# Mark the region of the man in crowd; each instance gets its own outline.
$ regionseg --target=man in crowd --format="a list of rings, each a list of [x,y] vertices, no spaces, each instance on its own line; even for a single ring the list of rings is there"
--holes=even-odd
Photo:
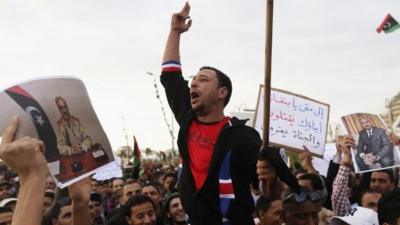
[[[266,197],[262,195],[263,196],[260,196],[256,203],[256,214],[259,221],[258,225],[281,225],[282,223],[282,219],[283,207],[281,199],[277,199],[272,201],[270,200]]]
[[[163,220],[162,211],[162,206],[161,197],[160,186],[158,183],[154,182],[150,182],[150,183],[145,184],[142,189],[142,193],[148,196],[152,199],[154,203],[156,208],[157,218],[158,221],[162,221]]]
[[[295,193],[290,189],[285,190],[282,197],[283,201],[283,220],[286,225],[317,225],[319,221],[318,215],[322,208],[322,204],[324,200],[324,197],[321,192],[312,192],[306,188],[302,188],[300,194]]]
[[[370,189],[378,191],[383,193],[386,192],[392,191],[395,187],[395,180],[393,172],[391,169],[386,169],[384,170],[380,170],[372,172],[370,180]]]
[[[383,195],[378,204],[378,213],[379,223],[382,225],[399,225],[400,223],[400,189],[398,189],[392,192],[389,192]]]
[[[124,217],[124,207],[130,198],[134,196],[142,193],[142,189],[140,184],[136,181],[132,181],[125,183],[122,194],[123,193],[119,201],[119,206],[109,213],[107,217],[109,219],[109,223],[110,225],[115,224],[115,225],[119,224],[122,225],[127,223],[127,222]]]
[[[52,190],[54,191],[56,187],[56,184],[53,177],[49,174],[46,179],[46,181],[45,186],[46,190]]]
[[[180,194],[176,192],[171,194],[170,194],[166,200],[165,205],[165,214],[167,225],[188,225],[187,216],[182,206],[181,201],[179,195]]]
[[[164,179],[163,187],[165,191],[164,194],[166,196],[177,191],[175,187],[177,180],[176,173],[172,172],[170,172],[165,174]]]
[[[125,206],[125,210],[124,214],[126,219],[127,220],[129,225],[156,225],[157,221],[154,203],[153,202],[148,196],[141,194],[137,195],[136,195],[129,199]]]
[[[89,205],[90,215],[93,222],[92,221],[92,225],[106,225],[107,223],[103,213],[101,202],[101,196],[99,193],[93,192],[92,192],[90,198]]]
[[[0,182],[0,201],[7,198],[10,198],[12,193],[11,192],[12,184],[8,181],[5,180]]]
[[[340,163],[340,167],[333,184],[333,191],[331,197],[333,209],[336,216],[344,216],[352,207],[349,198],[350,191],[349,182],[352,165],[351,154],[351,147],[355,147],[354,141],[351,137],[347,136],[343,138],[346,140],[346,144],[342,146],[342,150],[343,156]],[[391,191],[395,188],[395,182],[393,172],[389,169],[385,170],[381,170],[372,172],[369,185],[370,190],[378,193],[363,193],[360,201],[362,207],[370,208],[376,210],[376,206],[378,201],[380,197],[380,193]]]
[[[369,189],[365,189],[360,195],[360,196],[358,204],[363,207],[371,209],[377,212],[377,210],[378,202],[382,195],[381,192],[375,190]]]
[[[114,178],[111,183],[111,194],[108,199],[106,199],[103,203],[103,207],[105,216],[109,217],[108,214],[110,212],[114,209],[118,207],[119,205],[118,199],[122,198],[123,192],[122,190],[124,185],[124,180],[121,178]]]
[[[198,73],[194,76],[189,89],[188,82],[183,79],[180,63],[180,53],[179,46],[181,34],[187,31],[192,24],[189,15],[190,7],[187,2],[182,10],[172,16],[170,30],[165,49],[163,59],[161,82],[164,86],[169,105],[180,127],[178,144],[182,161],[182,170],[179,180],[179,191],[183,207],[189,216],[190,224],[195,225],[212,225],[230,224],[250,225],[255,224],[251,215],[254,210],[254,203],[249,189],[250,183],[257,183],[256,166],[261,140],[257,132],[252,128],[246,126],[244,121],[234,118],[230,118],[224,115],[224,107],[228,104],[232,91],[232,85],[229,77],[219,70],[211,67],[202,67]]]

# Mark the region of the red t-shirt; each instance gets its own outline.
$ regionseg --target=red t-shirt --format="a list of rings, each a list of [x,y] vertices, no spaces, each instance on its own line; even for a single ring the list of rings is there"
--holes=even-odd
[[[188,144],[190,160],[190,167],[195,183],[196,189],[199,190],[204,183],[207,176],[209,166],[212,156],[215,145],[220,132],[225,125],[230,119],[229,117],[226,117],[222,120],[217,122],[211,123],[202,123],[194,120],[191,124],[189,130],[188,140]]]

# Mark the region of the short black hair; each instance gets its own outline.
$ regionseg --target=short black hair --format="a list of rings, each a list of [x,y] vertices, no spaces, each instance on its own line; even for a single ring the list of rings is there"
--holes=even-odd
[[[396,224],[396,222],[400,217],[400,189],[398,189],[391,192],[384,193],[378,203],[378,214],[379,222],[380,224],[387,223],[392,224]]]
[[[71,205],[72,203],[71,199],[68,197],[65,197],[58,199],[54,205],[53,206],[51,216],[52,219],[57,219],[61,212],[61,208],[65,206]]]
[[[169,211],[170,204],[172,200],[176,198],[180,198],[180,196],[178,192],[174,192],[167,196],[165,203],[164,209],[164,213],[166,216]]]
[[[138,194],[129,198],[127,202],[124,206],[126,208],[122,209],[124,210],[124,214],[126,217],[130,217],[131,215],[131,208],[135,206],[144,204],[145,203],[150,203],[153,207],[154,211],[156,208],[155,203],[153,202],[151,198],[143,194]]]
[[[213,67],[208,66],[204,66],[200,68],[199,71],[207,69],[210,70],[214,71],[216,73],[218,81],[218,87],[225,87],[228,89],[228,93],[225,99],[224,100],[224,106],[225,106],[229,103],[232,92],[232,83],[230,79],[226,74],[219,70]]]
[[[160,195],[161,191],[161,186],[159,182],[153,181],[151,182],[149,182],[143,185],[142,190],[144,187],[148,187],[150,186],[155,188]]]
[[[0,213],[2,213],[13,212],[11,208],[7,207],[0,207]]]
[[[311,182],[312,188],[313,186],[314,191],[317,190],[322,190],[324,189],[324,185],[322,181],[320,176],[316,174],[307,173],[302,175],[299,178],[299,180],[310,180]]]
[[[368,193],[375,194],[381,194],[383,193],[377,190],[369,189],[370,188],[363,190],[359,195],[358,201],[358,205],[361,206],[362,206],[362,199],[364,195]]]
[[[166,179],[168,177],[173,177],[176,181],[177,177],[177,176],[175,172],[170,172],[166,173],[164,178]]]
[[[384,173],[388,174],[390,182],[392,183],[396,183],[396,182],[393,171],[392,169],[383,169],[385,170],[380,170],[374,171],[370,174],[372,175],[372,173],[377,173],[375,172]]]
[[[264,213],[268,211],[272,204],[272,201],[268,198],[263,195],[262,194],[256,202],[255,210],[256,212],[257,217],[259,217],[259,211],[265,212]]]

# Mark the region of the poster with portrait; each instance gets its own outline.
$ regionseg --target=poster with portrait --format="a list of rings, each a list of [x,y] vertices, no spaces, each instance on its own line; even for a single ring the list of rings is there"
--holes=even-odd
[[[27,136],[37,138],[43,141],[45,145],[45,157],[48,163],[50,173],[55,177],[58,186],[62,188],[67,186],[94,173],[114,160],[111,147],[107,137],[96,115],[83,82],[78,78],[62,76],[64,77],[50,77],[30,80],[5,88],[0,91],[0,103],[2,106],[0,109],[0,132],[2,133],[9,123],[15,114],[20,118],[20,124],[15,139]]]
[[[313,155],[322,158],[324,154],[327,131],[329,116],[329,105],[313,99],[281,89],[271,88],[270,109],[270,115],[269,119],[270,123],[269,132],[269,139],[272,144],[285,148],[287,150],[298,151],[304,151],[303,146],[307,147]],[[260,87],[255,116],[253,127],[262,135],[263,129],[264,101],[264,89],[262,85]]]
[[[367,172],[400,166],[399,151],[398,147],[393,145],[390,139],[388,128],[381,117],[375,114],[363,113],[355,113],[341,117],[341,121],[345,131],[355,139],[356,147],[351,151],[354,168],[357,173]]]

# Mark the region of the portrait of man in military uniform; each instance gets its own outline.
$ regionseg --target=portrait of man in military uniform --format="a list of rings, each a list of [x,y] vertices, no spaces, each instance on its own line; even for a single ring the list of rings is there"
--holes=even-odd
[[[57,122],[57,142],[59,151],[61,155],[73,155],[88,151],[91,148],[92,144],[91,138],[85,133],[85,129],[78,118],[72,116],[70,112],[67,104],[63,97],[56,97],[55,101],[61,115],[61,118]]]

